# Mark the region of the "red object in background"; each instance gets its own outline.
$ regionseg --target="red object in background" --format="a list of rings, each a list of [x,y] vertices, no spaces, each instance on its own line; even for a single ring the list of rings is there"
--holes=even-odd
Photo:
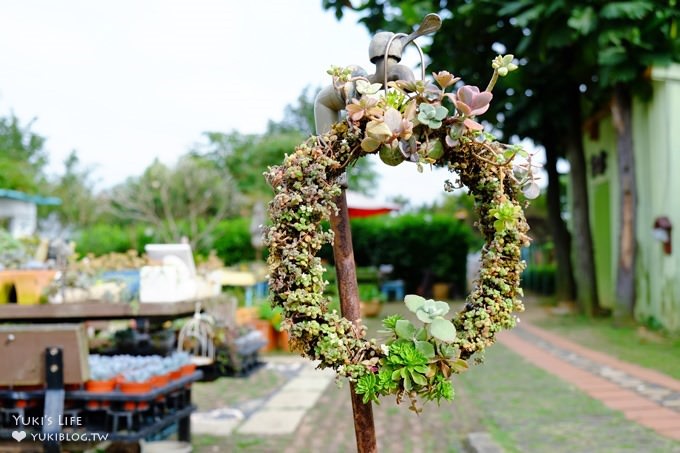
[[[399,206],[393,203],[383,203],[362,194],[347,190],[346,194],[349,218],[360,218],[386,214],[390,212],[400,210]]]

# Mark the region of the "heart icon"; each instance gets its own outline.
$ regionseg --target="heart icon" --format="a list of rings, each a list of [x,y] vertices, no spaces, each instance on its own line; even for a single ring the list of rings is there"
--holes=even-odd
[[[13,431],[12,434],[12,436],[17,442],[21,442],[26,436],[27,435],[25,431]]]

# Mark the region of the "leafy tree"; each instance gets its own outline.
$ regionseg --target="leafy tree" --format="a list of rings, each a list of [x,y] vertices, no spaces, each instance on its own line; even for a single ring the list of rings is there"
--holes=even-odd
[[[228,133],[212,132],[205,133],[208,143],[197,147],[195,154],[204,155],[220,167],[225,168],[233,177],[240,192],[250,198],[260,200],[270,198],[272,191],[264,179],[263,174],[267,167],[280,164],[285,154],[292,152],[297,145],[315,132],[314,113],[314,101],[319,90],[306,87],[300,95],[295,104],[289,104],[284,111],[284,117],[280,122],[270,121],[265,135],[244,135],[237,132]],[[363,158],[349,172],[349,184],[352,190],[368,194],[375,188],[378,176],[372,162]]]
[[[619,146],[620,167],[629,173],[621,175],[622,195],[630,208],[621,209],[629,216],[621,226],[629,232],[620,236],[634,240],[634,184],[631,141],[629,135],[630,89],[649,86],[643,75],[649,66],[676,59],[678,54],[677,23],[679,10],[675,0],[664,1],[646,0],[617,2],[562,0],[543,2],[532,0],[503,1],[499,0],[458,1],[420,0],[366,0],[359,2],[340,0],[323,0],[323,6],[334,9],[339,18],[345,8],[355,9],[363,16],[361,20],[371,32],[380,29],[404,31],[418,23],[427,12],[437,12],[447,19],[434,37],[428,52],[434,62],[432,69],[454,69],[468,82],[479,81],[488,68],[488,63],[496,54],[511,50],[519,56],[522,69],[505,80],[506,92],[493,93],[496,98],[485,118],[507,136],[515,135],[529,137],[546,148],[549,183],[547,196],[558,267],[558,292],[561,297],[569,297],[574,294],[572,265],[570,261],[569,244],[573,239],[573,251],[577,261],[578,299],[584,311],[592,315],[598,311],[598,305],[588,209],[586,170],[582,139],[582,127],[586,118],[613,98],[620,117],[624,118],[620,143],[630,148],[631,153]],[[572,208],[574,237],[570,236],[560,216],[560,192],[556,163],[559,156],[567,156],[571,165]],[[632,302],[634,294],[630,277],[625,285],[619,285],[619,297]],[[634,250],[629,243],[625,253],[630,273]]]
[[[236,213],[239,205],[238,194],[230,178],[229,174],[217,168],[208,160],[194,155],[183,156],[174,168],[168,167],[157,160],[138,178],[130,178],[124,183],[115,187],[110,194],[112,208],[115,215],[124,221],[139,222],[153,226],[157,238],[166,242],[178,242],[185,236],[195,250],[202,241],[208,240],[210,235],[221,220]]]
[[[45,139],[31,131],[32,122],[22,126],[16,116],[12,114],[8,117],[0,117],[0,188],[11,189],[34,193],[40,192],[41,185],[44,181],[43,169],[47,161],[47,156],[43,148]]]
[[[208,132],[204,134],[208,141],[207,144],[199,145],[192,154],[203,156],[221,171],[228,172],[232,177],[238,191],[252,201],[269,198],[271,193],[271,189],[265,180],[263,174],[269,166],[279,164],[286,153],[290,153],[303,139],[303,135],[293,131],[283,131],[272,134],[258,135],[244,135],[237,132],[228,133],[214,132]]]
[[[56,178],[50,185],[51,194],[62,199],[63,203],[53,209],[57,214],[60,221],[64,226],[87,227],[98,221],[104,204],[95,194],[94,183],[92,179],[92,169],[82,167],[76,151],[72,151],[64,162],[64,173]]]

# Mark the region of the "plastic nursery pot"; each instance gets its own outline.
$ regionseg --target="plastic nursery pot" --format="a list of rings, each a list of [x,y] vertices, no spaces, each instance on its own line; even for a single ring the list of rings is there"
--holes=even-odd
[[[119,387],[121,392],[127,394],[145,394],[152,391],[152,385],[151,380],[142,382],[123,381]],[[145,410],[149,408],[149,403],[144,401],[138,402],[128,401],[124,403],[124,409],[130,411],[137,409],[138,410]]]
[[[38,399],[16,399],[14,406],[17,408],[31,408],[36,407],[38,403]],[[45,386],[41,385],[19,385],[13,387],[13,390],[19,392],[27,392],[43,390]]]
[[[169,374],[164,374],[162,375],[155,375],[151,377],[150,381],[153,389],[159,389],[169,384],[170,380]],[[155,401],[160,402],[165,401],[165,395],[161,395],[156,397]]]
[[[192,363],[187,363],[189,364],[182,365],[180,369],[181,376],[186,376],[190,375],[194,373],[196,369],[196,365]]]
[[[150,380],[151,384],[154,389],[161,388],[169,384],[170,380],[170,375],[168,374],[164,374],[162,375],[156,375],[152,376]]]
[[[169,376],[171,381],[180,379],[182,376],[182,372],[180,367],[169,372]]]
[[[115,379],[111,379],[109,380],[100,381],[98,380],[88,380],[85,384],[85,390],[92,393],[109,393],[114,391],[117,383]],[[87,409],[96,409],[108,407],[111,404],[107,401],[90,400],[86,404]]]

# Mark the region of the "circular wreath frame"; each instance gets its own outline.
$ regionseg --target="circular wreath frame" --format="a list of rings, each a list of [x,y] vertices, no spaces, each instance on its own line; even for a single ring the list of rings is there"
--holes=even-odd
[[[446,71],[434,76],[441,88],[424,82],[391,82],[391,98],[367,94],[350,101],[346,120],[334,124],[329,132],[309,138],[278,166],[270,168],[265,175],[276,194],[268,207],[272,223],[265,233],[269,251],[271,302],[284,310],[283,328],[289,331],[292,349],[313,360],[318,360],[321,368],[329,367],[358,384],[356,392],[364,394],[364,401],[375,400],[382,394],[396,394],[398,401],[408,396],[414,410],[417,396],[428,400],[451,399],[454,393],[448,377],[467,368],[466,360],[493,344],[498,331],[514,327],[517,320],[513,313],[522,311],[520,275],[524,267],[519,251],[530,242],[520,193],[527,180],[517,178],[516,149],[495,141],[473,121],[475,112],[469,89],[446,94],[446,88],[456,82]],[[373,152],[394,158],[396,151],[407,157],[404,144],[415,145],[410,160],[450,169],[474,197],[479,219],[477,225],[484,239],[479,275],[463,309],[451,319],[456,331],[454,339],[443,342],[421,329],[417,335],[432,344],[435,352],[424,359],[395,329],[398,318],[387,318],[383,324],[394,334],[386,346],[366,337],[366,328],[360,323],[354,323],[328,308],[330,301],[325,294],[324,268],[317,254],[324,244],[333,240],[333,231],[324,231],[322,225],[336,208],[334,200],[341,192],[338,178],[362,156]],[[375,127],[385,123],[385,114],[391,104],[412,127],[404,135],[404,123],[390,136],[375,134]],[[349,72],[335,69],[335,86],[370,89],[363,80],[358,84]],[[454,107],[438,124],[426,104],[439,108],[448,97]],[[495,65],[491,88],[497,79],[500,65]]]

